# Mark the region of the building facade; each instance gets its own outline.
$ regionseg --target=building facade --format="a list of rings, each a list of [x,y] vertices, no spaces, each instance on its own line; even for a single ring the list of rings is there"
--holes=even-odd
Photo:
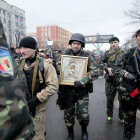
[[[14,44],[18,45],[20,39],[24,37],[25,35],[25,29],[26,31],[25,22],[25,11],[15,6],[9,4],[5,1],[4,0],[0,0],[0,20],[2,21],[4,28],[4,29],[7,39],[8,44],[14,43]]]
[[[72,33],[58,26],[54,25],[55,26],[45,26],[37,27],[37,38],[39,45],[40,48],[43,49],[48,48],[46,47],[51,47],[52,50],[63,50],[67,49],[69,45],[68,46],[68,42],[72,34]]]

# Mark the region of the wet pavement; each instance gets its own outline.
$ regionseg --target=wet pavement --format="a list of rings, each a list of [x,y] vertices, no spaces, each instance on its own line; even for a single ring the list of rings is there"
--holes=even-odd
[[[112,124],[107,124],[106,121],[106,102],[105,89],[104,84],[105,82],[103,78],[100,78],[94,82],[94,93],[91,93],[90,96],[89,106],[90,122],[88,128],[89,135],[89,139],[87,140],[122,140],[123,126],[121,126],[121,125],[118,118],[118,104],[117,97],[115,98],[114,107],[114,111],[113,120]],[[46,140],[66,140],[67,134],[67,130],[64,122],[63,115],[64,117],[63,111],[62,111],[56,106],[56,102],[57,94],[56,94],[50,98],[47,105],[46,118],[46,127],[47,135]],[[81,140],[81,129],[76,119],[75,118],[75,122],[74,131],[75,139],[73,140]],[[134,140],[140,140],[140,112],[138,112],[137,115],[136,134],[135,138],[131,139]]]

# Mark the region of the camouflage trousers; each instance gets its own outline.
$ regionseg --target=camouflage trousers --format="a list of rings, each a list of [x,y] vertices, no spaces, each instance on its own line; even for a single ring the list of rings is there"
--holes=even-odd
[[[69,109],[65,109],[64,112],[64,118],[66,126],[69,127],[74,126],[75,120],[75,116],[76,116],[78,121],[79,121],[80,124],[84,123],[84,124],[88,125],[89,121],[88,107],[89,101],[89,96],[87,96],[89,95],[85,96],[81,99],[76,101],[78,102],[75,103],[75,101]]]
[[[34,128],[35,136],[34,135],[33,140],[45,140],[45,133],[46,135],[45,130],[45,115],[46,107],[46,103],[43,103],[39,105],[36,107],[36,113],[33,119],[34,124]]]
[[[129,101],[127,100],[123,100],[121,101],[122,105],[122,107],[124,114],[124,118],[125,122],[124,127],[124,134],[123,132],[124,138],[130,138],[130,139],[134,137],[135,133],[136,117],[136,113],[138,108],[140,111],[140,95],[138,95],[138,96],[132,99],[131,96]]]
[[[106,110],[107,116],[113,117],[113,111],[114,101],[117,91],[117,86],[113,84],[110,82],[106,82],[105,85],[105,89],[107,101],[107,112]],[[123,119],[123,113],[120,100],[120,95],[118,94],[119,105],[119,109],[118,116],[120,119]]]

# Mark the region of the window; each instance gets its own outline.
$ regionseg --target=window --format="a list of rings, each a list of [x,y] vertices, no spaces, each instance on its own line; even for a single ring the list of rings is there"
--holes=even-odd
[[[19,27],[19,25],[17,21],[16,23],[16,27]]]
[[[18,16],[16,14],[15,16],[15,20],[18,20]]]
[[[20,17],[20,22],[23,22],[23,17]]]
[[[23,24],[20,24],[20,28],[23,29]]]
[[[4,17],[4,22],[6,25],[6,19]]]
[[[6,27],[4,27],[4,31],[6,34]]]
[[[5,10],[3,10],[3,14],[5,18]]]

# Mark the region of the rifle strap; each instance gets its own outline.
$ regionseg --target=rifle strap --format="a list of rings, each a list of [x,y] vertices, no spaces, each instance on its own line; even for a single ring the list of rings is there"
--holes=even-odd
[[[37,56],[35,65],[33,74],[32,85],[32,98],[33,96],[33,95],[35,87],[36,79],[38,66],[39,64],[39,56]]]
[[[21,70],[23,70],[25,63],[25,58],[21,63],[20,68],[21,66]]]

